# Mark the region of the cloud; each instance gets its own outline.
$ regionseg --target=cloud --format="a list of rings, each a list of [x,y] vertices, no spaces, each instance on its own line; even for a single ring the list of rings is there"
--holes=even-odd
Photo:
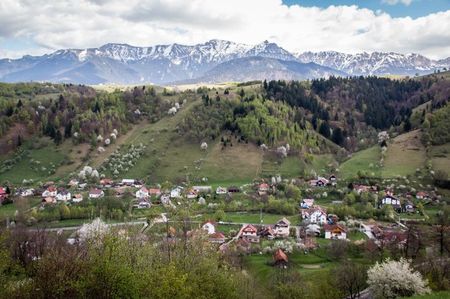
[[[400,3],[405,5],[408,6],[412,3],[412,0],[382,0],[382,4],[383,3],[390,5],[396,5]]]
[[[64,48],[78,48],[95,47],[112,42],[126,43],[139,46],[173,43],[192,44],[204,42],[210,39],[222,39],[251,44],[258,43],[266,39],[276,42],[288,50],[297,52],[308,51],[333,50],[351,53],[366,51],[418,52],[433,57],[450,57],[450,11],[436,13],[415,19],[409,17],[394,18],[381,11],[376,12],[354,6],[330,6],[325,8],[282,5],[282,0],[229,0],[225,1],[207,0],[126,0],[61,0],[57,1],[37,0],[1,0],[0,5],[0,38],[17,39],[27,39],[41,49],[46,51]]]

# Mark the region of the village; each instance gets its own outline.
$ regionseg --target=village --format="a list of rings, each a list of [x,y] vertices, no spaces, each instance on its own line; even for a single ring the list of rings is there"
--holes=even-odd
[[[272,254],[273,265],[285,267],[289,261],[289,255],[295,251],[306,254],[326,245],[332,240],[344,240],[348,242],[370,242],[376,247],[395,246],[401,251],[408,239],[408,218],[420,220],[426,217],[424,205],[432,207],[439,203],[439,198],[433,190],[401,193],[395,193],[393,188],[350,182],[339,182],[338,177],[333,174],[326,178],[319,176],[311,180],[283,179],[279,176],[256,180],[252,183],[241,186],[224,186],[198,185],[194,186],[165,184],[149,186],[139,179],[127,179],[117,180],[102,178],[96,183],[71,178],[65,186],[48,181],[38,188],[20,187],[12,188],[8,186],[0,188],[0,201],[5,208],[12,201],[19,201],[28,198],[36,200],[37,204],[26,212],[27,223],[32,227],[42,226],[39,215],[55,208],[68,214],[78,206],[90,206],[108,198],[118,201],[126,201],[125,212],[136,217],[110,217],[111,223],[144,225],[143,229],[160,224],[167,224],[167,237],[176,238],[176,229],[171,226],[176,220],[171,220],[171,214],[178,209],[185,209],[197,214],[190,219],[190,231],[202,233],[222,253],[238,250],[246,254]],[[339,208],[351,206],[350,197],[354,202],[356,197],[372,206],[370,215],[358,218],[358,214],[342,212]],[[88,219],[76,215],[72,212],[74,218],[79,217],[82,222],[75,222],[75,227],[55,224],[54,230],[65,229],[73,231],[70,237],[71,242],[77,241],[77,230],[81,224],[91,222],[96,217],[91,213]],[[283,204],[293,206],[293,212],[284,213]],[[331,197],[338,190],[345,190],[341,197]],[[14,225],[14,220],[6,219],[8,227]]]

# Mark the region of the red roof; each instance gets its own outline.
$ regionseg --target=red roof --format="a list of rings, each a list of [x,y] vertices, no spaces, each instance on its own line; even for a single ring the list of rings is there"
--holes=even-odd
[[[220,232],[217,232],[212,234],[208,237],[211,239],[224,239],[225,237],[225,235],[224,234]]]
[[[242,231],[245,232],[252,232],[256,233],[257,231],[257,230],[253,225],[249,224],[245,226]]]
[[[2,187],[0,187],[0,194],[6,194],[6,190]]]
[[[282,249],[278,248],[280,249],[277,249],[273,256],[275,262],[288,262],[288,258],[286,254],[284,253]]]
[[[151,194],[160,194],[161,192],[161,190],[157,188],[152,188],[148,189],[148,192]]]
[[[46,191],[53,192],[57,191],[56,187],[52,186],[51,186],[46,189],[48,190]]]
[[[330,225],[329,224],[325,224],[324,226],[324,230],[327,231],[331,231],[338,230],[342,232],[346,232],[346,228],[343,226],[338,224],[334,224]]]
[[[93,189],[88,193],[93,194],[101,194],[103,191],[99,189]]]

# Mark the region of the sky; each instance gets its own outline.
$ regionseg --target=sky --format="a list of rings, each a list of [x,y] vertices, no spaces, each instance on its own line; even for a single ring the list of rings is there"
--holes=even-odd
[[[347,53],[370,52],[377,51],[407,53],[419,53],[435,59],[450,57],[450,0],[250,0],[59,0],[55,1],[41,0],[0,0],[0,57],[17,58],[26,54],[40,55],[60,49],[98,47],[107,43],[125,43],[137,46],[148,46],[173,43],[186,44],[202,43],[212,39],[221,39],[250,44],[256,44],[268,39],[293,52],[334,50]]]

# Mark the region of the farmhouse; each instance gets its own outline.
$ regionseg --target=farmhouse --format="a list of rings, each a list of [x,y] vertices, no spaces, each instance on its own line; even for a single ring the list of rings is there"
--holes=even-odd
[[[329,184],[329,180],[323,177],[318,177],[318,178],[314,180],[310,180],[309,182],[310,186],[316,187],[320,187],[325,186]]]
[[[274,231],[276,236],[279,237],[287,237],[289,236],[290,222],[290,221],[285,218],[283,218],[277,222],[274,226]]]
[[[266,183],[261,183],[258,187],[258,191],[259,195],[263,195],[267,193],[270,189],[270,186]]]
[[[212,191],[212,187],[210,186],[193,186],[192,189],[198,193],[211,193]]]
[[[170,193],[170,198],[181,198],[181,194],[183,190],[183,187],[179,186],[178,186],[174,188],[173,188]]]
[[[210,235],[215,233],[216,227],[216,223],[210,220],[202,224],[202,229],[208,233]]]
[[[138,192],[137,190],[135,195],[137,199],[147,199],[149,197],[149,193],[148,189],[144,186],[142,187],[138,190]]]
[[[56,197],[57,193],[57,191],[56,187],[52,186],[50,186],[42,193],[42,197]]]
[[[280,248],[276,250],[273,256],[274,264],[274,266],[286,268],[288,262],[288,258],[287,256],[281,248]]]
[[[148,190],[149,196],[153,196],[157,197],[161,195],[161,189],[157,188],[149,188]]]
[[[114,183],[112,179],[106,178],[104,178],[100,180],[100,185],[104,187],[108,188],[112,187],[113,183]]]
[[[384,196],[381,201],[380,207],[386,205],[391,205],[397,212],[401,212],[402,208],[400,199],[392,195],[388,194]]]
[[[254,243],[258,243],[259,241],[259,237],[257,234],[257,230],[253,225],[249,224],[242,226],[240,237],[250,242]]]
[[[24,197],[33,196],[34,194],[34,189],[30,188],[26,189],[21,188],[23,189],[19,189],[17,193],[15,193],[19,196]],[[0,200],[2,196],[1,193],[1,187],[0,189]]]
[[[300,205],[301,208],[304,209],[308,209],[312,207],[313,207],[314,203],[314,199],[303,199]]]
[[[344,240],[346,239],[346,235],[347,229],[343,226],[338,224],[334,224],[330,225],[326,224],[324,226],[325,235],[325,239],[339,239]]]
[[[80,202],[84,199],[83,198],[82,194],[75,194],[72,199],[73,202],[76,203]]]
[[[198,192],[193,189],[189,189],[186,194],[186,198],[189,199],[193,199],[197,198],[198,194]]]
[[[273,240],[275,237],[276,236],[274,231],[272,227],[270,226],[264,226],[259,233],[260,238],[261,237],[264,237],[270,240]]]
[[[422,191],[418,191],[420,192],[417,192],[416,197],[417,199],[424,200],[430,199],[430,197],[428,193]]]
[[[133,179],[122,179],[121,184],[124,185],[129,186],[133,186],[135,184],[135,180]]]
[[[57,201],[67,201],[71,200],[71,193],[68,191],[64,189],[62,189],[57,193],[56,198]]]
[[[301,210],[302,215],[302,219],[307,221],[312,224],[325,224],[327,221],[327,215],[326,211],[319,206],[313,206],[315,207],[305,210]]]
[[[239,193],[241,191],[239,187],[235,186],[232,186],[228,187],[228,192],[231,193]]]
[[[97,199],[103,197],[104,197],[104,193],[103,190],[99,189],[91,189],[89,192],[89,198],[93,199]]]
[[[227,194],[228,193],[226,188],[220,186],[216,188],[216,194],[219,195]]]
[[[405,211],[403,212],[410,213],[414,213],[415,211],[415,206],[411,201],[407,201],[404,205],[403,210]]]
[[[223,233],[219,232],[215,232],[215,233],[209,235],[209,242],[214,243],[221,244],[225,242],[225,235]]]

